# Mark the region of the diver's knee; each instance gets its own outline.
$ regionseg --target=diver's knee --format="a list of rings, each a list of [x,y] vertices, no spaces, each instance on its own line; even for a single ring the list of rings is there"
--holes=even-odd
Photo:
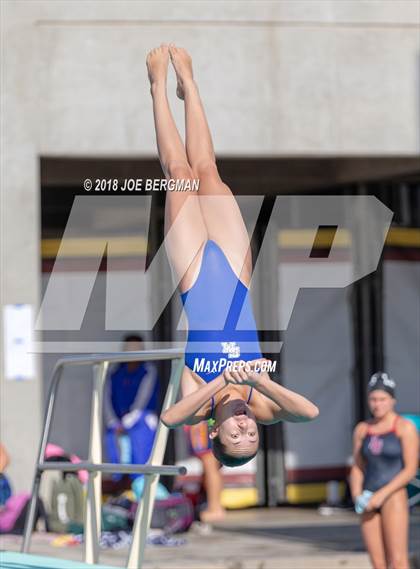
[[[175,161],[167,163],[167,171],[170,179],[179,180],[193,179],[194,177],[193,172],[190,165],[186,162]]]
[[[220,180],[218,169],[215,160],[207,159],[193,164],[193,170],[196,177],[200,179],[205,178],[212,178]]]

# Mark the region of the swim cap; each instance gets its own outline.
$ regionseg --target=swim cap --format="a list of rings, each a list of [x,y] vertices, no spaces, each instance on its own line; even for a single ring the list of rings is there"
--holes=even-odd
[[[377,372],[371,376],[370,380],[368,384],[368,394],[374,390],[382,390],[386,392],[395,398],[395,390],[396,384],[394,380],[385,372]]]

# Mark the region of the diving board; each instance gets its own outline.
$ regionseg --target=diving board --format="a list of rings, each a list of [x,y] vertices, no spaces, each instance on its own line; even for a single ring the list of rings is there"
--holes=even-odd
[[[92,565],[83,563],[79,561],[70,561],[57,558],[12,552],[0,551],[0,568],[3,569],[94,569],[115,569],[115,567],[100,565]]]
[[[87,470],[89,474],[86,503],[84,540],[85,552],[85,567],[103,567],[97,564],[99,560],[99,539],[101,531],[101,472],[120,472],[144,474],[145,480],[143,495],[137,510],[133,528],[132,541],[126,565],[126,569],[142,569],[147,536],[150,525],[159,476],[185,474],[185,467],[163,464],[169,429],[159,420],[152,451],[148,462],[143,465],[115,465],[102,462],[102,397],[107,369],[110,363],[171,360],[171,372],[162,408],[162,413],[176,402],[184,363],[182,350],[173,349],[94,354],[84,356],[68,356],[57,361],[52,374],[37,461],[35,468],[31,497],[25,524],[21,554],[28,554],[35,523],[36,507],[42,473],[47,470],[67,471],[72,470]],[[45,452],[49,437],[56,399],[57,390],[65,368],[71,366],[87,366],[93,367],[93,390],[92,397],[89,454],[88,460],[75,465],[59,462],[45,462]],[[60,569],[67,566],[55,558],[51,561],[56,565],[27,565],[17,562],[9,568],[22,569],[33,567]],[[80,564],[68,566],[74,569],[78,569],[83,566]],[[5,567],[0,563],[0,569]]]

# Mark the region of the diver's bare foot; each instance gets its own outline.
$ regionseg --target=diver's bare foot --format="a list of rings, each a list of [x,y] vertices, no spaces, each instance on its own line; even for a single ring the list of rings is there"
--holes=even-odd
[[[148,72],[149,79],[152,86],[156,84],[162,83],[166,86],[166,81],[169,58],[169,53],[167,44],[161,44],[161,46],[155,48],[148,53],[146,60],[146,64]]]
[[[203,510],[200,514],[200,520],[204,523],[210,523],[208,524],[224,521],[226,517],[226,513],[224,509],[219,509],[221,510]]]
[[[173,44],[169,44],[169,51],[172,63],[176,73],[177,79],[177,87],[176,92],[178,97],[183,100],[185,95],[185,84],[189,81],[193,81],[193,76],[192,61],[191,57],[185,49],[177,47]]]

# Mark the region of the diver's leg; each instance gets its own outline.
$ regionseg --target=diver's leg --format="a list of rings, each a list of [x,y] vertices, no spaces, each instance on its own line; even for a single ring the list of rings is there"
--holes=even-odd
[[[192,284],[200,263],[198,252],[207,238],[206,228],[199,204],[197,193],[193,191],[167,191],[165,209],[165,244],[171,264],[177,276],[181,281],[181,291],[189,288]],[[166,91],[166,80],[169,55],[167,46],[163,45],[149,52],[147,59],[147,65],[151,88],[156,135],[159,157],[166,179],[193,179],[194,175],[188,161],[186,152],[171,112]]]
[[[362,514],[361,523],[361,529],[364,542],[374,569],[387,569],[387,561],[383,538],[380,513],[376,512],[370,512]]]
[[[212,523],[220,521],[226,517],[226,513],[221,502],[221,496],[224,485],[219,463],[211,451],[204,453],[200,456],[203,466],[204,483],[207,499],[207,508],[199,514],[202,522]]]
[[[211,135],[202,103],[198,93],[198,88],[193,78],[192,63],[191,57],[185,49],[170,44],[169,49],[171,58],[177,77],[177,95],[185,101],[185,119],[186,141],[186,150],[189,162],[194,170],[201,163],[215,162],[215,157]]]
[[[382,526],[386,553],[391,565],[392,569],[409,569],[410,565],[409,560],[409,509],[406,488],[402,488],[391,495],[384,503],[381,508]]]
[[[178,80],[177,94],[185,100],[186,145],[188,160],[196,177],[200,180],[199,194],[201,211],[207,228],[208,237],[216,242],[222,248],[229,260],[234,271],[248,285],[252,269],[252,261],[249,242],[249,236],[237,203],[230,189],[220,178],[216,164],[211,135],[197,86],[193,78],[191,58],[184,49],[170,45],[169,50]]]

